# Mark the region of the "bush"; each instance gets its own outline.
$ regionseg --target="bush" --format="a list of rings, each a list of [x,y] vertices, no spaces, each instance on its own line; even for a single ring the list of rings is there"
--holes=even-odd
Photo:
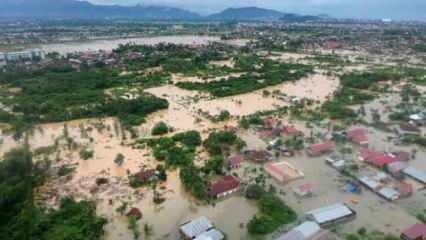
[[[161,135],[165,134],[169,132],[169,128],[167,124],[163,122],[158,122],[153,128],[151,132],[153,136],[154,135]]]
[[[81,159],[86,160],[93,158],[94,152],[93,150],[86,148],[82,149],[81,149],[79,153]]]
[[[115,163],[119,166],[121,166],[124,162],[125,158],[123,154],[119,153],[118,153],[115,158],[114,160],[114,164]]]

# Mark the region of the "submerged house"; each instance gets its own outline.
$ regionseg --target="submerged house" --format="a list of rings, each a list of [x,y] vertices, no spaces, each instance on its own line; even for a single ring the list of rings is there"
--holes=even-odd
[[[208,189],[208,193],[209,197],[214,198],[219,198],[227,196],[238,191],[240,186],[240,180],[235,177],[231,175],[229,175],[224,177],[218,181],[210,184]]]
[[[307,221],[292,229],[288,232],[279,236],[276,238],[273,239],[275,240],[338,240],[339,238],[333,233],[327,230],[321,228],[317,223],[311,221]]]
[[[367,146],[369,143],[368,139],[367,132],[365,129],[359,128],[353,128],[355,129],[351,129],[346,132],[346,140],[350,142],[354,143],[361,146]]]
[[[411,227],[405,230],[401,233],[401,239],[406,240],[425,240],[426,238],[426,224],[416,224]]]
[[[201,217],[196,219],[195,219],[184,224],[180,226],[179,230],[184,240],[220,240],[224,239],[224,236],[219,230],[215,229],[211,222],[205,217]]]
[[[307,219],[315,222],[322,227],[334,226],[337,224],[345,222],[351,220],[356,217],[356,212],[343,203],[339,203],[332,205],[310,211],[305,214]]]
[[[334,148],[334,145],[331,143],[319,143],[321,144],[316,144],[310,145],[307,149],[307,151],[308,155],[313,156],[313,157],[322,155],[328,153],[332,152]]]

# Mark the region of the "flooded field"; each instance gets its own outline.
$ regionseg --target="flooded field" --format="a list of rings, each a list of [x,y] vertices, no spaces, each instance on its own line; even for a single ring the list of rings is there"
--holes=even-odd
[[[121,44],[132,43],[142,45],[155,45],[161,43],[169,43],[191,45],[204,45],[210,42],[218,41],[221,40],[217,37],[205,36],[190,36],[171,36],[149,37],[130,38],[109,40],[98,40],[83,42],[73,42],[53,44],[47,44],[39,46],[43,51],[49,52],[57,52],[61,54],[71,53],[75,52],[92,51],[104,50],[105,51],[110,51],[116,48]]]

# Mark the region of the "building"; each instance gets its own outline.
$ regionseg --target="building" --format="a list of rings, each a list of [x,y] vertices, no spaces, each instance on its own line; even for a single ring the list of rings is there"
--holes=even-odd
[[[284,184],[289,182],[293,180],[299,179],[304,177],[304,174],[300,171],[288,163],[286,162],[271,162],[264,165],[264,170],[271,176],[279,182]]]
[[[329,143],[321,143],[319,144],[314,144],[308,147],[307,152],[310,156],[320,156],[320,155],[332,152],[334,148],[333,144]]]
[[[425,240],[426,238],[426,224],[416,224],[411,227],[405,230],[401,233],[401,239],[406,240]]]
[[[15,52],[11,52],[3,53],[4,57],[7,62],[11,62],[25,60],[32,60],[39,59],[41,60],[45,58],[45,54],[43,50],[39,49],[33,49],[29,50]]]
[[[205,217],[201,217],[186,223],[180,226],[180,232],[184,238],[185,239],[189,240],[194,239],[198,236],[209,230],[213,229],[213,226],[209,220]]]
[[[207,231],[196,237],[195,240],[220,240],[224,239],[224,237],[223,233],[216,229],[211,229]]]
[[[252,150],[247,152],[249,156],[250,159],[256,162],[264,162],[271,161],[273,156],[269,151],[265,150]]]
[[[147,169],[149,170],[142,170],[134,175],[140,182],[147,182],[155,180],[157,178],[157,174],[156,170],[152,169]]]
[[[426,173],[425,171],[421,171],[411,166],[410,166],[401,171],[404,173],[404,174],[422,183],[422,184],[426,184]]]
[[[201,217],[186,223],[180,226],[180,232],[184,239],[187,240],[220,240],[224,239],[224,237],[223,233],[216,229],[214,227],[210,221],[205,217]]]
[[[209,185],[208,193],[209,197],[214,198],[219,198],[227,196],[238,191],[240,186],[240,180],[235,177],[231,175],[227,175],[229,176],[225,176],[220,180]]]
[[[339,238],[334,234],[329,231],[322,229],[321,228],[317,223],[310,221],[306,221],[288,232],[274,239],[275,240],[330,240],[338,240]]]
[[[293,188],[293,192],[299,197],[304,197],[311,196],[313,192],[312,189],[313,189],[313,185],[308,183],[306,183],[297,186]]]
[[[360,150],[359,156],[359,160],[367,162],[375,166],[380,168],[384,166],[385,165],[394,163],[398,161],[398,158],[394,155],[390,154],[386,154],[383,152],[381,152],[373,150],[366,148],[364,148]]]
[[[281,129],[281,133],[284,135],[289,136],[302,136],[304,135],[303,132],[299,130],[294,127],[290,126],[285,126]]]
[[[129,212],[125,215],[128,217],[132,217],[136,219],[136,220],[140,220],[142,217],[142,212],[137,208],[131,208]]]
[[[321,208],[310,211],[305,214],[308,220],[314,221],[322,227],[333,226],[336,224],[351,220],[356,216],[356,212],[343,203],[338,203],[336,204]]]
[[[231,168],[237,168],[241,167],[242,161],[243,163],[244,157],[241,155],[230,155],[226,160],[226,165]]]
[[[353,128],[355,129],[351,129],[346,132],[346,140],[361,146],[368,146],[368,139],[367,132],[365,129],[359,128]]]

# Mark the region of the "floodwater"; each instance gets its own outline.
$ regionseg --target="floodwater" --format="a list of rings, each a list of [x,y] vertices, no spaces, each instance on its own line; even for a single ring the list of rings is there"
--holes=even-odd
[[[189,45],[203,45],[208,44],[215,41],[220,41],[220,38],[216,37],[208,36],[183,35],[181,36],[168,36],[150,37],[128,38],[108,40],[98,40],[83,42],[72,42],[52,44],[46,44],[39,47],[46,52],[57,52],[61,54],[65,54],[69,53],[89,51],[100,51],[98,50],[110,51],[116,48],[121,44],[133,43],[140,45],[155,45],[161,43],[169,43]]]

